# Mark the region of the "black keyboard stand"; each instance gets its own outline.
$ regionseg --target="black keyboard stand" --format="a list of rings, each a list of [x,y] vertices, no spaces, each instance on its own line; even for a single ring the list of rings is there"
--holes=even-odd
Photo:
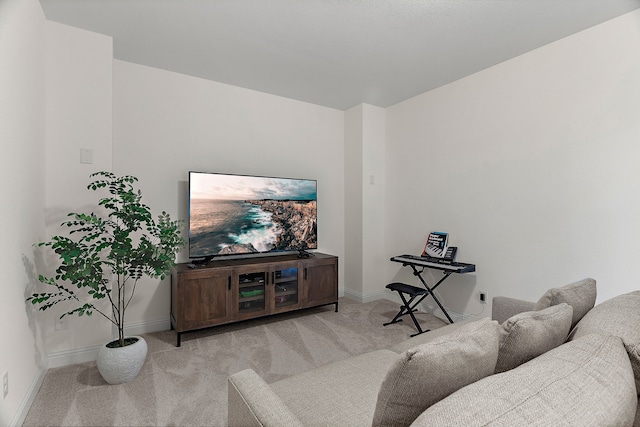
[[[415,336],[429,331],[429,329],[423,330],[420,325],[414,314],[416,308],[427,296],[431,296],[451,324],[454,323],[451,317],[436,296],[434,292],[452,273],[462,273],[475,271],[475,265],[470,264],[454,263],[450,266],[445,264],[441,266],[435,265],[421,265],[417,260],[415,264],[404,259],[396,259],[393,257],[390,261],[402,262],[403,267],[408,266],[412,268],[414,276],[418,277],[424,288],[419,287],[397,282],[389,284],[385,287],[398,293],[403,303],[399,311],[391,321],[383,324],[385,326],[402,321],[402,317],[408,314],[411,318],[418,332],[410,336]],[[431,287],[427,284],[422,275],[424,268],[429,268],[438,269],[443,271],[443,277],[439,280]]]

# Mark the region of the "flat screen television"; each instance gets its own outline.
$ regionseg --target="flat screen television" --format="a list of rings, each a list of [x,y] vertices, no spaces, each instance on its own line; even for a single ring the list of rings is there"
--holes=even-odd
[[[207,260],[220,256],[263,254],[274,252],[298,251],[302,253],[308,249],[317,249],[317,180],[238,175],[190,171],[189,176],[189,257]]]

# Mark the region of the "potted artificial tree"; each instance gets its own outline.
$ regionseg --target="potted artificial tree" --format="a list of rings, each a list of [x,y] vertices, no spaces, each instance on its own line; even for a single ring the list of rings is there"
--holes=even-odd
[[[86,187],[92,190],[107,189],[111,196],[99,199],[98,204],[106,213],[105,218],[95,214],[71,213],[67,215],[72,218],[61,225],[71,230],[67,236],[59,235],[37,245],[51,248],[59,256],[54,278],[38,275],[41,282],[57,289],[53,292],[35,293],[26,300],[38,306],[40,310],[46,310],[59,303],[68,301],[76,303],[76,307],[60,315],[91,315],[95,312],[109,320],[118,329],[118,339],[108,343],[100,349],[97,360],[98,368],[104,379],[111,384],[123,383],[131,380],[139,373],[146,357],[147,345],[141,337],[124,337],[125,313],[134,295],[137,283],[144,276],[163,279],[175,264],[175,256],[185,243],[180,234],[182,222],[172,220],[164,210],[155,221],[149,208],[141,202],[141,191],[133,188],[137,178],[130,176],[118,177],[109,172],[98,172],[91,175],[100,177]],[[105,299],[110,303],[110,311],[106,306]]]

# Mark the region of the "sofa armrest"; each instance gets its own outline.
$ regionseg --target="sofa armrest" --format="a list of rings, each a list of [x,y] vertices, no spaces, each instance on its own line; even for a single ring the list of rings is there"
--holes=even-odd
[[[278,395],[276,395],[267,383],[250,368],[228,377],[228,426],[235,426],[303,426],[295,414],[290,410]]]
[[[492,320],[496,320],[501,324],[508,319],[513,316],[520,313],[534,310],[535,303],[533,302],[507,297],[494,297],[492,301]]]

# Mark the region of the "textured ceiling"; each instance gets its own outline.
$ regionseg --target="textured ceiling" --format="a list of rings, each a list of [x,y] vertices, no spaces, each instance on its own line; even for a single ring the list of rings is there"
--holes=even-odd
[[[47,19],[85,29],[113,37],[115,58],[343,110],[362,103],[386,107],[494,65],[628,12],[640,8],[640,0],[40,0]]]

